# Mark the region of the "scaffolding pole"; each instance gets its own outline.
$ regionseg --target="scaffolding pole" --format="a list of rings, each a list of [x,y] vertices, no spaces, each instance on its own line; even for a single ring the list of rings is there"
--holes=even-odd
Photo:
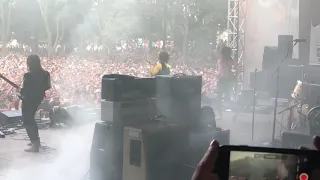
[[[235,92],[238,93],[243,88],[244,76],[244,71],[245,39],[245,33],[246,11],[246,0],[228,0],[228,22],[227,26],[228,38],[228,45],[232,50],[232,55],[235,60],[237,60],[238,67],[237,70],[237,78],[238,86]]]

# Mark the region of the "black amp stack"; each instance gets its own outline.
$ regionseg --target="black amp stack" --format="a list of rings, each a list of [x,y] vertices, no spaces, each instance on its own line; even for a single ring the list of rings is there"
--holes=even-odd
[[[265,46],[262,64],[262,71],[258,72],[252,72],[250,75],[250,79],[251,89],[256,88],[256,92],[267,92],[270,97],[276,97],[276,92],[278,92],[279,98],[288,99],[289,105],[290,106],[280,113],[288,112],[286,117],[287,123],[286,131],[282,133],[281,146],[284,148],[296,148],[300,146],[305,146],[312,147],[312,137],[315,135],[320,135],[320,110],[318,110],[320,105],[320,65],[312,64],[304,65],[304,59],[294,59],[293,54],[293,48],[300,40],[293,40],[293,36],[289,35],[278,35],[278,47]],[[279,85],[277,88],[277,80],[279,80]],[[278,72],[275,71],[279,67]]]
[[[293,35],[278,35],[278,46],[265,46],[263,55],[262,64],[262,71],[258,71],[256,74],[256,88],[258,92],[265,92],[269,93],[270,97],[275,97],[276,85],[276,75],[273,75],[281,61],[286,57],[286,58],[282,63],[280,70],[279,97],[288,99],[290,96],[290,92],[301,75],[301,61],[298,59],[294,59],[293,54],[292,46],[294,42],[293,41]],[[253,90],[254,71],[250,75],[250,81],[251,87]]]
[[[275,97],[276,87],[276,76],[274,73],[277,67],[283,59],[287,56],[280,67],[279,92],[279,97],[281,98],[290,99],[291,92],[295,86],[298,80],[302,80],[302,74],[305,74],[304,81],[313,84],[320,84],[320,73],[318,73],[320,69],[320,65],[309,65],[305,67],[302,65],[304,60],[300,59],[295,59],[293,55],[292,46],[294,42],[292,35],[278,35],[278,46],[265,46],[263,55],[262,66],[262,71],[258,71],[256,74],[256,88],[257,92],[267,92],[270,97]],[[251,71],[250,78],[250,86],[253,90],[254,83],[254,79],[255,73]],[[313,91],[318,90],[320,93],[320,88],[316,86],[312,87]],[[312,96],[316,96],[316,93],[313,93]]]
[[[207,126],[205,129],[200,122],[201,114],[201,96],[202,76],[158,76],[155,78],[137,78],[130,76],[116,75],[112,75],[106,75],[102,78],[101,105],[101,122],[96,123],[91,150],[90,167],[90,178],[93,180],[158,180],[162,179],[171,180],[176,180],[189,178],[194,170],[185,168],[186,164],[194,166],[193,160],[198,161],[205,152],[205,148],[199,152],[199,148],[193,147],[207,147],[212,139],[220,140],[220,144],[229,144],[230,130],[218,130]]]
[[[146,85],[150,79],[137,79],[131,76],[115,75],[106,75],[102,78],[101,105],[101,122],[96,123],[93,139],[91,150],[90,178],[94,180],[115,179],[122,179],[123,153],[123,139],[124,127],[139,123],[144,123],[151,120],[149,119],[155,116],[154,111],[152,111],[152,107],[150,102],[154,100],[148,96],[149,91],[138,84],[144,81]]]
[[[170,76],[158,76],[156,79],[156,105],[160,113],[164,115],[169,119],[177,121],[177,120],[181,120],[181,124],[182,123],[188,126],[192,126],[196,123],[200,116],[201,106],[201,96],[202,80],[202,76],[178,76],[174,77]]]

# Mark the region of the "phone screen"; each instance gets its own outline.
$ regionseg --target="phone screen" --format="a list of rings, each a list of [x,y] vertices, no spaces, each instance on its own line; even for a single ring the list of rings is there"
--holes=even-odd
[[[303,151],[287,149],[262,148],[252,147],[243,147],[243,148],[232,146],[220,148],[218,159],[214,173],[217,173],[221,179],[226,180],[320,180],[320,153],[316,151]]]
[[[309,162],[310,160],[308,156],[306,155],[282,154],[278,153],[247,152],[243,151],[230,151],[229,172],[229,180],[304,180],[315,179],[311,177],[313,173],[320,173],[320,169],[318,169],[319,172],[313,172],[313,169],[310,173],[310,168],[313,168],[313,162]]]

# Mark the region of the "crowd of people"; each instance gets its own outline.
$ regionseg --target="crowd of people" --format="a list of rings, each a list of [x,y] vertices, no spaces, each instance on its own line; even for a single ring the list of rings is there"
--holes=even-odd
[[[100,58],[86,58],[72,55],[64,57],[53,57],[55,58],[42,57],[41,60],[42,66],[51,74],[52,88],[47,92],[46,97],[48,99],[57,99],[64,104],[80,104],[89,107],[100,107],[100,99],[101,77],[105,74],[124,74],[139,77],[151,77],[150,69],[147,61],[156,64],[157,60],[157,56],[142,56],[131,53],[131,54],[123,53],[120,58],[98,59]],[[213,63],[194,60],[189,62],[183,61],[179,58],[177,54],[170,54],[170,58],[171,74],[182,73],[192,75],[202,75],[203,79],[203,93],[214,93],[216,85],[215,71]],[[27,72],[26,59],[27,56],[15,53],[11,53],[5,57],[0,58],[0,73],[15,83],[20,86],[22,83],[24,73]],[[9,104],[17,98],[17,91],[9,84],[2,80],[0,80],[0,110],[7,110]]]

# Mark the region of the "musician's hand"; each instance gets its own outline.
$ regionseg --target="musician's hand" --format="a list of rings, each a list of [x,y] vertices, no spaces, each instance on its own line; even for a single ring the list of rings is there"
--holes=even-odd
[[[319,136],[315,136],[313,139],[314,147],[315,145],[316,149],[320,150],[320,137]]]
[[[217,141],[212,141],[206,153],[198,165],[192,177],[192,180],[218,180],[218,176],[216,174],[212,174],[213,171],[215,166],[215,163],[217,159],[218,155],[219,145]]]

